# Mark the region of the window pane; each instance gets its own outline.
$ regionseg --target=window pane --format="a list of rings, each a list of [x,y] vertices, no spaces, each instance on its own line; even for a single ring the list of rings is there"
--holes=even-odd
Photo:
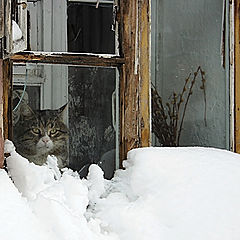
[[[83,68],[69,67],[69,87],[68,91],[69,95],[69,118],[70,142],[75,143],[70,145],[69,149],[70,157],[70,166],[74,169],[81,169],[82,167],[90,162],[97,162],[101,161],[100,165],[110,169],[114,168],[115,149],[116,139],[116,126],[114,122],[114,112],[116,97],[115,69],[97,68]]]
[[[57,52],[103,53],[114,54],[115,52],[115,33],[112,29],[113,15],[113,5],[112,1],[104,1],[104,3],[100,2],[96,9],[96,2],[89,1],[71,1],[59,0],[57,1],[51,0],[44,1],[28,2],[28,7],[30,18],[29,22],[30,26],[29,37],[30,39],[28,49],[34,51]]]
[[[13,111],[14,119],[14,139],[17,149],[20,153],[31,160],[39,156],[37,153],[29,156],[29,153],[22,151],[21,145],[26,140],[23,139],[24,127],[33,133],[31,142],[37,142],[32,148],[36,150],[40,140],[46,134],[54,144],[60,144],[61,131],[66,139],[68,156],[66,166],[78,171],[82,176],[86,176],[88,167],[92,162],[97,164],[104,170],[106,178],[111,178],[117,164],[118,156],[118,130],[118,81],[116,77],[117,72],[115,68],[85,67],[81,67],[61,65],[42,65],[28,64],[24,71],[24,66],[14,66],[14,109],[19,104],[18,109]],[[50,124],[51,119],[58,119],[54,114],[56,109],[61,110],[59,109],[67,103],[68,103],[66,108],[63,112],[61,120],[68,128],[58,129],[60,125],[56,126],[59,123]],[[43,126],[36,126],[35,119],[31,119],[28,109],[41,117],[48,120],[49,125]],[[55,138],[55,134],[54,130],[59,130],[59,139]],[[24,123],[20,121],[25,117],[28,118]],[[49,151],[48,153],[57,155],[59,153]],[[38,133],[38,127],[43,129]],[[20,78],[25,72],[25,77]],[[26,139],[31,137],[27,134]],[[22,97],[21,104],[18,103]],[[62,152],[60,157],[64,156]],[[67,134],[66,129],[70,132]],[[19,139],[23,140],[22,143]]]
[[[113,8],[112,4],[100,4],[98,8],[96,8],[96,3],[69,3],[68,6],[68,52],[79,52],[102,53],[109,53],[114,54],[115,50],[114,37],[115,33],[111,30],[112,26],[112,12]]]
[[[183,95],[181,107],[178,113],[178,132],[188,94],[190,93],[184,120],[182,127],[180,142],[180,146],[211,146],[221,148],[229,148],[229,113],[227,108],[229,107],[229,90],[228,82],[226,78],[227,74],[224,69],[221,62],[221,54],[220,47],[223,42],[221,42],[223,11],[223,1],[214,0],[210,1],[179,1],[153,0],[153,6],[152,24],[154,31],[152,37],[152,47],[155,47],[152,52],[153,65],[152,80],[157,89],[165,108],[165,113],[169,118],[176,115],[176,106],[174,110],[173,92],[175,92],[179,103],[179,97],[184,87],[185,81],[191,72],[189,80]],[[158,124],[158,132],[163,135],[162,139],[157,137],[156,145],[163,145],[169,142],[169,132],[172,136],[176,133],[170,128],[162,127],[165,123],[165,119],[162,115],[162,122],[159,114],[155,119]],[[205,87],[202,86],[203,80],[199,70],[192,90],[192,95],[189,89],[199,65],[204,72],[206,80]],[[173,110],[170,114],[166,105],[167,101]],[[226,47],[227,45],[227,35],[226,37]],[[160,108],[157,110],[163,109],[159,104]],[[157,115],[160,111],[156,111]],[[204,90],[206,94],[204,97]]]

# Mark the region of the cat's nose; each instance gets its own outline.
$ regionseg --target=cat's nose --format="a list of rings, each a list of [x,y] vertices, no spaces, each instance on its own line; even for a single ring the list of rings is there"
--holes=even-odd
[[[49,140],[50,140],[48,136],[44,136],[43,138],[42,136],[42,141],[45,143],[49,142]]]

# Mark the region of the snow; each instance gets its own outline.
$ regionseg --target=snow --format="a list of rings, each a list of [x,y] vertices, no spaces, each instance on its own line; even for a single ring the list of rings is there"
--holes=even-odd
[[[1,239],[22,239],[26,240],[35,239],[82,240],[80,239],[103,240],[160,240],[232,240],[239,239],[240,233],[239,223],[240,219],[240,155],[224,150],[209,148],[192,147],[176,148],[144,148],[131,150],[124,164],[125,170],[117,170],[112,180],[104,180],[102,170],[96,165],[91,165],[87,179],[80,179],[77,173],[65,168],[62,175],[57,167],[55,157],[49,156],[47,164],[43,166],[37,166],[22,157],[16,152],[12,142],[6,140],[5,149],[10,155],[7,159],[8,175],[4,170],[0,170],[0,222],[1,226],[0,233]]]
[[[12,21],[12,36],[13,42],[15,42],[21,39],[23,35],[22,36],[22,32],[18,24],[13,20]]]
[[[81,53],[81,56],[86,56],[102,58],[107,59],[114,58],[119,55],[115,54],[103,54],[87,53]],[[51,51],[53,52],[49,52],[43,51],[45,52],[37,51],[29,51],[28,50],[29,54],[33,54],[37,56],[45,55],[45,56],[62,55],[66,54],[66,52],[55,52]],[[71,52],[71,55],[75,56],[73,55],[79,56],[79,53],[73,52]]]

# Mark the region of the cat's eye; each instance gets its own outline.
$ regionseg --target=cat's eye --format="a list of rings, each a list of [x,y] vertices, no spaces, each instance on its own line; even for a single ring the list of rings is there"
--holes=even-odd
[[[58,130],[54,129],[53,129],[49,131],[49,134],[52,135],[56,134]]]
[[[32,128],[32,132],[35,134],[40,134],[41,132],[39,128]]]

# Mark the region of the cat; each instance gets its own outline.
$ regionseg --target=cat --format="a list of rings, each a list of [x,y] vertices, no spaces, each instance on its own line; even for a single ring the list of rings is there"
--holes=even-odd
[[[32,110],[28,104],[22,103],[19,107],[20,116],[18,120],[15,124],[13,133],[13,141],[16,147],[18,153],[26,158],[30,161],[38,165],[43,165],[46,161],[48,155],[55,155],[58,160],[58,166],[60,169],[67,166],[68,156],[68,138],[69,132],[67,127],[63,121],[63,115],[66,108],[67,104],[60,108],[56,110]]]

